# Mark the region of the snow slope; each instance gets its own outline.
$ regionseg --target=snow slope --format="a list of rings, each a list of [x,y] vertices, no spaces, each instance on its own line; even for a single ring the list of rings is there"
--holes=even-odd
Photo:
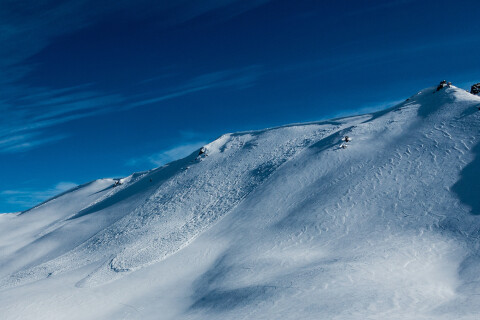
[[[23,213],[0,215],[0,311],[3,319],[362,319],[476,319],[480,311],[480,255],[478,239],[480,235],[479,156],[480,98],[452,86],[435,93],[435,88],[425,89],[393,108],[372,114],[249,132],[226,134],[206,146],[206,155],[198,156],[198,149],[188,157],[147,172],[132,174],[115,187],[113,179],[102,179],[80,186]],[[353,138],[346,149],[339,148],[345,135]]]

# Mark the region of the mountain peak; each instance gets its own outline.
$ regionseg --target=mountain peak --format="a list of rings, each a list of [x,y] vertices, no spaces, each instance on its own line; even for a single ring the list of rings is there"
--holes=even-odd
[[[24,299],[23,291],[28,289],[36,304],[46,301],[36,288],[46,287],[65,297],[51,307],[69,309],[80,301],[93,317],[101,317],[105,306],[122,314],[126,307],[115,302],[111,295],[122,294],[122,301],[131,301],[142,310],[153,310],[152,305],[168,305],[172,315],[189,314],[190,319],[214,317],[221,310],[222,317],[239,318],[247,312],[254,317],[278,312],[278,306],[287,306],[282,316],[303,317],[291,310],[304,310],[306,318],[368,316],[373,308],[384,316],[437,318],[445,315],[454,319],[459,314],[477,315],[480,310],[465,307],[464,301],[480,306],[477,270],[480,266],[476,241],[480,226],[478,197],[471,196],[471,189],[478,190],[478,131],[480,98],[447,83],[444,87],[426,88],[395,107],[371,114],[241,133],[226,134],[187,157],[158,168],[121,179],[101,179],[73,189],[22,214],[1,217],[0,294]],[[141,318],[157,318],[157,312],[146,312]]]

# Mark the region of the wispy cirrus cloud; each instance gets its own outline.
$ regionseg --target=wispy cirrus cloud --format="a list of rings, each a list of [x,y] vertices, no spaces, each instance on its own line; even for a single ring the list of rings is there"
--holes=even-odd
[[[152,97],[133,102],[127,105],[128,108],[136,107],[149,104],[156,103],[171,99],[176,98],[197,92],[218,88],[229,88],[243,89],[252,86],[262,75],[264,73],[261,66],[256,65],[242,68],[222,70],[198,75],[186,81],[168,89],[163,93],[154,97]]]
[[[72,182],[60,182],[50,188],[43,190],[21,189],[23,190],[6,190],[0,191],[0,202],[9,204],[17,206],[18,208],[27,209],[39,204],[40,203],[79,185]]]
[[[10,83],[22,77],[36,66],[20,63],[47,47],[56,37],[71,33],[96,23],[106,16],[115,11],[121,19],[122,14],[132,20],[141,18],[157,16],[158,24],[166,27],[184,23],[209,12],[222,11],[215,19],[221,21],[228,19],[266,3],[272,0],[225,0],[219,1],[207,0],[203,1],[189,0],[165,1],[140,0],[136,1],[120,0],[104,0],[100,1],[88,0],[59,1],[51,0],[41,0],[35,1],[17,0],[0,2],[0,65],[0,83]]]
[[[35,134],[29,134],[25,135],[17,135],[6,141],[0,141],[0,143],[2,146],[2,151],[7,153],[11,153],[25,151],[36,147],[42,145],[55,142],[63,139],[69,136],[67,135],[56,135],[44,138],[37,138]]]
[[[19,89],[6,96],[0,96],[0,110],[3,116],[0,120],[0,153],[6,153],[27,151],[41,145],[58,141],[69,136],[65,134],[57,134],[52,136],[49,132],[49,128],[70,121],[105,113],[134,108],[180,97],[197,92],[211,89],[226,88],[243,89],[253,85],[263,73],[261,66],[251,66],[242,68],[222,70],[197,75],[170,86],[159,93],[151,92],[130,96],[119,93],[102,94],[94,90],[91,84],[52,90],[45,88],[27,88]]]
[[[161,166],[168,163],[182,158],[187,156],[202,146],[207,142],[204,141],[196,141],[198,142],[183,143],[162,151],[160,152],[145,156],[146,157],[140,158],[130,159],[127,163],[127,165],[131,166],[139,164],[144,163],[152,164],[156,166]]]
[[[25,80],[36,67],[29,59],[53,43],[59,37],[76,32],[100,22],[108,15],[115,13],[119,19],[135,20],[155,17],[159,28],[181,24],[208,13],[212,15],[210,22],[226,20],[263,4],[271,0],[250,0],[198,1],[192,0],[162,1],[140,0],[135,2],[124,0],[105,0],[100,2],[91,0],[78,0],[62,2],[52,0],[26,1],[0,1],[0,72],[0,111],[2,115],[0,119],[0,153],[26,151],[39,146],[64,139],[68,134],[52,134],[50,128],[66,122],[117,110],[128,109],[162,101],[213,88],[234,86],[239,87],[251,85],[255,77],[254,71],[249,69],[235,70],[226,70],[195,76],[190,75],[190,80],[174,84],[162,92],[150,92],[138,93],[134,96],[120,92],[112,93],[103,92],[92,84],[65,88],[33,87]]]
[[[143,157],[133,158],[127,161],[126,166],[136,166],[145,165],[149,168],[151,165],[160,166],[165,164],[185,157],[189,155],[196,150],[203,146],[208,142],[204,139],[202,134],[191,132],[181,132],[180,136],[178,143],[166,149],[156,153],[145,155]]]
[[[386,109],[394,106],[406,100],[403,99],[398,99],[396,100],[391,100],[371,103],[361,106],[355,108],[342,110],[341,112],[334,113],[330,115],[325,117],[325,119],[338,118],[351,116],[367,114],[372,113]]]
[[[65,88],[57,90],[49,90],[45,88],[25,88],[16,92],[12,92],[9,97],[4,96],[0,103],[0,110],[2,114],[0,121],[0,152],[16,152],[25,151],[44,144],[54,142],[65,138],[68,134],[60,134],[52,135],[46,131],[50,127],[74,120],[114,110],[113,107],[125,101],[122,96],[115,94],[102,95],[90,90],[84,86]]]

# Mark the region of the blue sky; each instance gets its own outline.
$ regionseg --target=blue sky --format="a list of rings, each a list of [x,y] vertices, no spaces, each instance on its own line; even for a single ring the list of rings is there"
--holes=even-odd
[[[422,89],[446,79],[463,88],[480,81],[480,35],[477,30],[480,8],[476,1],[411,1],[407,0],[377,1],[303,1],[250,0],[100,1],[86,0],[64,1],[53,0],[23,1],[0,1],[0,184],[0,213],[22,210],[75,185],[103,177],[119,177],[158,166],[193,152],[196,148],[226,132],[256,129],[380,109],[402,100]]]

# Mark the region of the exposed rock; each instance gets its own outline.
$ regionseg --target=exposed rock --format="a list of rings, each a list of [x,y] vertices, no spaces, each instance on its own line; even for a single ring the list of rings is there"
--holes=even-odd
[[[471,86],[471,91],[469,92],[475,95],[478,95],[480,92],[480,83],[476,83],[478,84],[475,84]]]
[[[448,81],[445,80],[441,81],[439,85],[437,87],[436,91],[438,91],[442,89],[447,86],[447,82]]]

